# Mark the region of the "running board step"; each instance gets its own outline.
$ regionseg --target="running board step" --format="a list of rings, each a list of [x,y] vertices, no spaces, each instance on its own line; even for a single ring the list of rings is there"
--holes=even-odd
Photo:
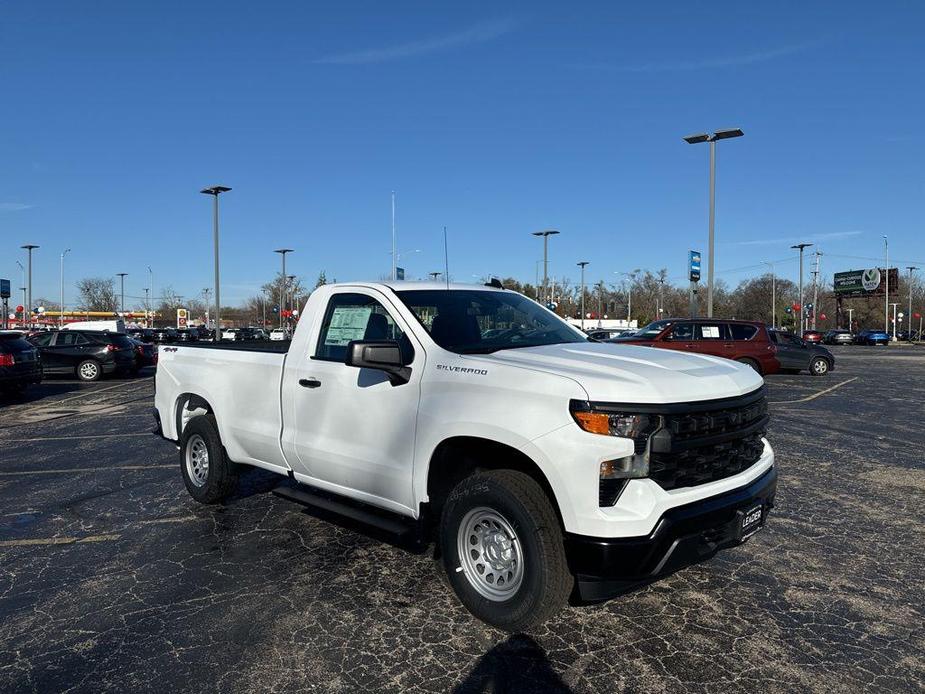
[[[390,534],[402,537],[414,533],[416,529],[415,521],[410,518],[406,520],[399,516],[367,506],[360,506],[354,503],[339,500],[311,491],[307,487],[295,488],[283,484],[273,489],[273,494],[291,501],[307,506],[318,508],[350,519],[363,524],[374,527]]]

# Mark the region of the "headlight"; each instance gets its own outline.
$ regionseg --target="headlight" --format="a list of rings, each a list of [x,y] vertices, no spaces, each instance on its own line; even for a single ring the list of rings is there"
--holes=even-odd
[[[600,465],[599,476],[600,480],[617,480],[644,477],[648,475],[649,463],[649,438],[661,427],[661,418],[657,415],[615,411],[594,406],[587,402],[573,400],[570,404],[570,411],[577,424],[586,432],[630,439],[634,442],[634,454],[622,458],[604,461]],[[606,505],[615,504],[615,498]]]

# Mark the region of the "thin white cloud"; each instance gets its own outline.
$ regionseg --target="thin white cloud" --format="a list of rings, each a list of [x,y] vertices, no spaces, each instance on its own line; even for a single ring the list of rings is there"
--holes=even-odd
[[[801,53],[820,44],[820,40],[787,45],[740,55],[697,60],[629,65],[598,64],[585,66],[586,67],[629,73],[645,73],[691,71],[732,67],[738,67],[767,62]]]
[[[21,203],[7,202],[0,202],[0,211],[6,212],[11,211],[21,211],[29,209],[33,207],[33,205],[25,204]]]
[[[753,246],[776,245],[809,241],[814,242],[855,237],[865,233],[861,231],[845,231],[843,232],[833,232],[817,235],[807,235],[787,239],[781,238],[773,238],[733,242],[727,245],[740,246]]]
[[[513,19],[508,18],[482,22],[457,33],[382,48],[328,55],[312,62],[317,64],[352,65],[379,63],[391,61],[439,52],[467,45],[486,42],[497,38],[513,30],[515,25]]]

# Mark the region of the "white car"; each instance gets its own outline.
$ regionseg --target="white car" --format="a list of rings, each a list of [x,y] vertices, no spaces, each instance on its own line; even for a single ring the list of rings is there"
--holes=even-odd
[[[221,339],[226,340],[235,341],[236,337],[236,333],[238,332],[237,328],[226,328],[221,330]]]
[[[271,331],[269,338],[272,341],[283,341],[291,339],[291,334],[289,330],[281,328],[276,328]]]
[[[156,411],[160,433],[178,446],[186,490],[201,503],[218,503],[234,491],[238,464],[260,467],[300,483],[281,485],[276,494],[398,532],[411,531],[424,542],[436,537],[449,581],[460,600],[476,617],[508,631],[524,631],[554,615],[574,590],[590,601],[614,596],[747,540],[762,527],[773,504],[777,478],[772,449],[764,438],[768,417],[762,378],[751,367],[721,358],[639,346],[596,343],[535,302],[515,292],[487,287],[398,282],[325,285],[312,292],[287,353],[260,348],[222,349],[173,345],[162,348],[156,379]]]

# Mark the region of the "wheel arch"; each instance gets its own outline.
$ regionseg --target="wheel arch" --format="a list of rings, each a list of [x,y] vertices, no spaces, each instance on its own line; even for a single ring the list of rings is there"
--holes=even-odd
[[[535,480],[543,490],[555,511],[560,527],[564,529],[564,523],[554,490],[548,478],[539,465],[527,454],[510,445],[492,439],[469,435],[458,435],[444,439],[436,446],[429,460],[426,481],[426,490],[432,519],[437,522],[449,492],[464,478],[478,471],[508,469],[523,472]]]
[[[186,425],[192,418],[201,414],[210,414],[215,415],[215,411],[212,405],[204,396],[191,392],[186,392],[181,394],[176,398],[174,406],[174,423],[177,442],[181,440],[183,431]]]

